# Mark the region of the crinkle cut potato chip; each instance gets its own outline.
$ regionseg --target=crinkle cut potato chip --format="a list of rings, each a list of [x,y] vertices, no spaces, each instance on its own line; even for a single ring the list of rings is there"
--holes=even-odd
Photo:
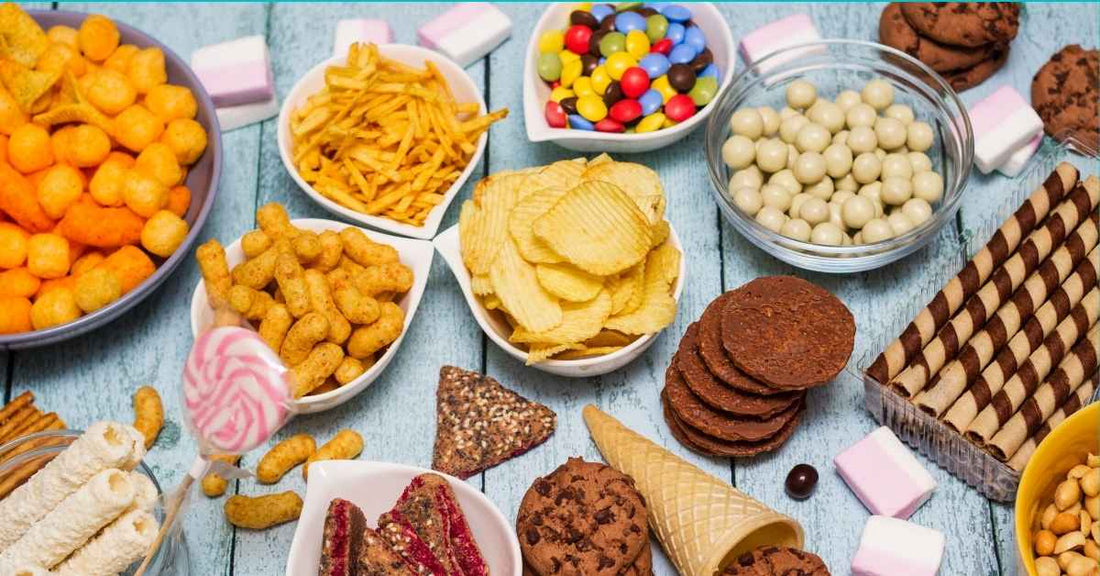
[[[549,330],[539,332],[529,331],[521,327],[516,329],[510,338],[511,342],[534,344],[561,344],[580,343],[599,334],[610,315],[611,305],[610,295],[602,289],[596,297],[587,302],[578,303],[568,302],[562,303],[562,320],[559,325]]]
[[[640,307],[633,311],[608,319],[605,327],[628,334],[645,334],[654,333],[662,329],[673,321],[676,313],[677,303],[670,293],[671,285],[659,261],[664,257],[655,252],[647,258],[645,276],[644,297]]]
[[[579,159],[558,161],[531,174],[521,193],[521,199],[532,192],[545,188],[557,188],[567,191],[582,182],[582,176],[587,169],[587,165],[583,157]]]
[[[539,282],[547,291],[564,300],[572,302],[584,302],[592,299],[602,290],[604,281],[603,277],[590,274],[569,264],[538,264],[536,268]]]
[[[644,299],[646,262],[644,261],[624,273],[624,280],[629,282],[629,296],[624,304],[619,311],[614,313],[616,316],[627,313],[632,312],[641,306]]]
[[[665,242],[652,251],[647,258],[646,266],[655,274],[659,274],[671,289],[679,275],[681,258],[682,256],[678,250],[668,242]]]
[[[546,346],[540,345],[533,345],[529,347],[526,365],[532,365],[551,358],[556,355],[566,351],[579,349],[584,346],[580,344],[572,343],[571,344],[551,345]]]
[[[485,274],[479,274],[471,276],[471,290],[475,295],[482,296],[493,294],[493,289],[491,281],[487,273]]]
[[[521,327],[533,332],[541,332],[549,330],[562,323],[563,312],[558,300],[541,287],[538,281],[535,266],[523,260],[511,239],[506,239],[500,248],[489,272],[495,294],[499,296],[504,306]]]
[[[659,178],[655,171],[643,165],[632,163],[615,162],[611,161],[588,167],[583,176],[583,181],[602,181],[616,185],[625,192],[634,200],[645,215],[647,220],[651,224],[655,224],[663,220],[665,205],[664,191]]]
[[[27,68],[34,67],[42,53],[49,47],[49,40],[45,32],[32,17],[13,2],[0,3],[0,43],[5,48],[2,55]]]
[[[474,274],[483,274],[487,272],[498,251],[508,238],[508,216],[518,196],[519,190],[526,177],[522,174],[515,173],[502,176],[491,176],[481,181],[478,186],[484,188],[475,210],[471,208],[473,204],[465,203],[460,214],[460,237],[464,262]]]
[[[640,262],[649,250],[652,240],[649,223],[630,197],[615,185],[600,181],[583,183],[572,189],[549,211],[534,222],[535,234],[559,254],[578,267],[593,274],[606,275],[617,273]]]
[[[583,346],[579,348],[567,350],[558,354],[555,359],[564,360],[574,360],[610,354],[622,349],[625,346],[609,346],[595,347]]]
[[[627,335],[617,331],[604,329],[600,333],[584,342],[586,348],[617,347],[623,347],[635,341],[638,336]]]
[[[509,231],[523,257],[530,262],[550,264],[564,262],[563,258],[534,234],[534,221],[547,212],[568,192],[568,188],[556,187],[547,187],[529,193],[515,205],[509,219]]]

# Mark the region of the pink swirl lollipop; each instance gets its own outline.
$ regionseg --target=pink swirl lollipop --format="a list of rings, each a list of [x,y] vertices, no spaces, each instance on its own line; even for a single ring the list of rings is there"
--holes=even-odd
[[[244,328],[227,326],[209,330],[196,340],[184,370],[183,379],[185,411],[188,422],[199,438],[217,452],[240,454],[258,446],[268,439],[288,420],[290,395],[286,368],[258,334]]]

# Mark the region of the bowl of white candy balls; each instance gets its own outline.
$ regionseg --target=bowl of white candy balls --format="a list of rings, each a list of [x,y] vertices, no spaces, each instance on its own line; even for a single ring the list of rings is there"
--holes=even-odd
[[[973,155],[973,133],[965,105],[944,79],[919,61],[893,48],[862,41],[824,40],[775,52],[739,74],[718,102],[707,125],[705,146],[713,193],[727,221],[755,245],[782,260],[805,269],[837,274],[871,270],[902,258],[926,245],[957,212],[968,179]]]

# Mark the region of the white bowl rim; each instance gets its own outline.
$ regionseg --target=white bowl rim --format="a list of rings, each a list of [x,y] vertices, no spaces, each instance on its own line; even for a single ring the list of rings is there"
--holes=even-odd
[[[328,67],[342,64],[347,56],[332,56],[318,63],[298,79],[283,99],[277,122],[277,146],[283,166],[300,189],[315,202],[330,212],[351,221],[382,231],[418,239],[429,240],[437,233],[448,208],[479,164],[487,147],[488,129],[479,136],[475,152],[459,177],[445,193],[443,201],[431,210],[423,226],[413,226],[378,216],[363,214],[345,207],[327,198],[302,179],[288,154],[291,147],[289,129],[289,118],[305,90],[305,80],[323,72]],[[486,114],[487,108],[482,91],[465,70],[443,54],[415,45],[390,43],[377,45],[381,53],[390,57],[395,49],[422,56],[460,78],[476,96],[480,114]]]
[[[488,321],[489,312],[473,293],[469,283],[469,273],[461,259],[458,226],[457,224],[440,233],[433,241],[433,245],[447,263],[460,287],[472,314],[484,333],[503,350],[516,359],[526,361],[529,352],[521,350],[496,331]],[[645,347],[665,329],[660,331],[640,336],[629,344],[609,354],[570,360],[547,359],[533,364],[532,367],[547,369],[560,368],[583,369],[606,364],[631,355],[640,348]],[[679,274],[673,289],[673,296],[678,309],[683,290],[686,270],[686,259],[680,239],[669,221],[669,240],[680,253]],[[465,281],[459,279],[460,271],[455,269],[455,265],[461,266]],[[458,258],[458,262],[451,262],[456,254]]]
[[[528,139],[533,142],[568,140],[611,142],[647,142],[667,138],[678,141],[678,134],[691,132],[708,117],[721,96],[732,82],[737,61],[736,45],[728,23],[712,2],[696,2],[684,3],[687,8],[694,10],[700,8],[713,11],[713,15],[725,25],[720,27],[722,42],[728,51],[730,64],[722,73],[722,78],[714,97],[708,104],[689,119],[674,126],[647,133],[607,133],[566,128],[553,128],[543,125],[531,126],[526,113],[529,98],[533,100],[536,96],[533,92],[535,84],[531,64],[538,54],[538,40],[540,33],[548,28],[550,18],[560,7],[576,5],[570,2],[557,2],[549,5],[543,12],[536,24],[525,51],[523,93],[525,113],[524,118]],[[541,112],[536,117],[543,119]]]
[[[425,292],[434,254],[434,247],[426,240],[416,239],[391,235],[375,230],[364,229],[351,223],[324,219],[305,218],[291,220],[292,224],[304,227],[317,226],[337,226],[341,228],[354,227],[360,229],[376,242],[395,242],[412,244],[424,250],[433,249],[428,258],[424,274],[414,276],[414,284],[406,294],[412,297],[409,302],[401,335],[387,347],[386,352],[369,368],[357,378],[333,390],[319,394],[292,400],[294,407],[307,413],[331,409],[349,400],[368,388],[385,370],[395,356],[410,328]],[[195,311],[200,306],[205,306],[206,294],[204,282],[200,279],[192,293],[190,319],[192,336],[197,338],[197,329]],[[227,253],[240,247],[241,237],[225,247]]]

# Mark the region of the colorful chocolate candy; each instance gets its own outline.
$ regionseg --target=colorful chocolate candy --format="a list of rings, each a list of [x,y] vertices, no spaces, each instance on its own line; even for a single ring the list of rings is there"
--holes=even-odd
[[[551,127],[615,133],[645,133],[673,126],[690,118],[714,99],[717,93],[719,72],[701,29],[691,21],[691,12],[687,7],[675,4],[621,3],[611,4],[580,5],[570,13],[567,28],[544,32],[538,39],[537,75],[553,89],[544,111],[547,122]]]

